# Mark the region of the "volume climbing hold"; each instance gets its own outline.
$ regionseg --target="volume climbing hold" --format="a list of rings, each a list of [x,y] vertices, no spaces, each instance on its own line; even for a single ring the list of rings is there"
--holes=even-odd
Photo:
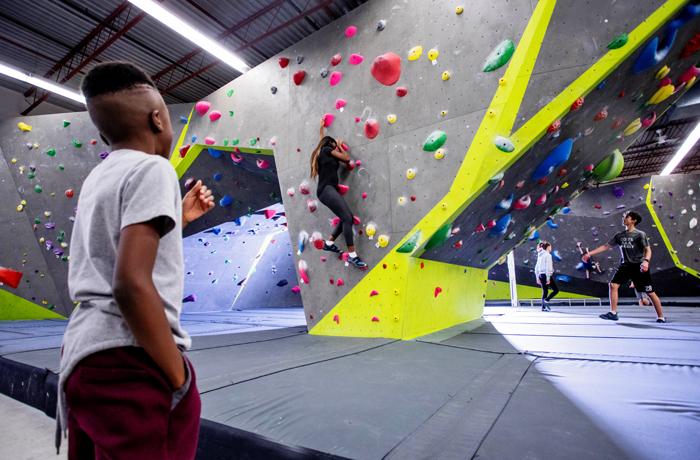
[[[379,20],[378,23],[377,28],[379,31],[383,31],[385,29],[387,21],[385,20]]]
[[[357,30],[357,27],[353,26],[351,26],[346,29],[345,34],[347,37],[351,37],[354,36]]]
[[[548,127],[547,131],[548,133],[552,133],[558,131],[561,127],[561,122],[560,120],[556,120]]]
[[[385,247],[387,246],[389,241],[389,237],[385,235],[380,235],[378,238],[378,243],[380,247]]]
[[[185,189],[189,191],[190,190],[193,188],[196,182],[197,181],[193,178],[189,178],[185,181],[184,185]]]
[[[627,44],[628,40],[628,35],[625,33],[621,33],[607,45],[607,48],[612,50],[621,48],[622,47]]]
[[[642,126],[641,119],[637,118],[626,127],[622,134],[624,136],[628,136],[638,131]]]
[[[360,55],[356,54],[352,54],[349,58],[349,63],[352,65],[359,65],[364,59],[364,57]]]
[[[303,81],[305,77],[306,73],[306,72],[302,70],[294,73],[293,78],[295,85],[300,86]]]
[[[276,94],[277,90],[277,87],[273,86],[270,89],[272,94],[274,94],[272,95]]]
[[[442,148],[440,148],[435,151],[435,158],[438,159],[438,160],[443,158],[445,153],[444,149]]]
[[[347,102],[345,100],[341,99],[337,99],[335,104],[335,108],[338,109],[340,109],[346,106]]]
[[[498,203],[495,207],[495,210],[499,211],[500,210],[505,210],[509,209],[512,203],[514,196],[512,193],[508,198],[504,199]]]
[[[197,112],[199,115],[203,115],[210,109],[211,105],[211,103],[206,101],[200,101],[196,103],[195,108]]]
[[[550,154],[537,168],[533,173],[532,180],[540,180],[550,175],[554,170],[556,168],[568,160],[570,156],[574,140],[572,139],[568,139],[561,144],[556,148]]]
[[[307,205],[310,212],[313,213],[317,208],[317,203],[316,201],[312,199],[308,199],[307,201]]]
[[[504,177],[504,172],[503,174],[502,172],[497,174],[488,180],[488,184],[492,185],[498,183],[502,181]]]
[[[404,97],[407,93],[407,88],[403,87],[397,87],[396,92],[397,96],[400,97]]]
[[[324,121],[324,127],[329,127],[332,123],[333,122],[335,117],[333,114],[327,113],[323,115]]]
[[[498,69],[507,63],[513,54],[515,49],[513,42],[510,40],[505,40],[493,50],[491,54],[487,58],[482,72],[490,72]]]
[[[395,252],[402,253],[410,253],[414,250],[418,243],[421,234],[421,230],[418,230],[405,241]]]
[[[435,151],[442,147],[446,141],[446,133],[442,131],[437,130],[432,133],[428,138],[424,144],[423,149],[425,151]]]
[[[22,122],[21,121],[18,125],[19,129],[22,131],[31,131],[32,129],[32,127]]]
[[[421,57],[422,53],[422,46],[417,46],[412,48],[409,52],[409,58],[408,56],[409,61],[413,61],[418,59]]]
[[[584,98],[582,97],[580,97],[573,103],[570,109],[570,111],[576,111],[580,109],[584,103]]]
[[[657,90],[657,91],[652,97],[647,104],[655,104],[659,103],[663,101],[673,94],[675,87],[672,85],[667,85]]]
[[[608,115],[607,111],[606,110],[602,110],[595,116],[594,120],[597,121],[599,121],[605,119]]]
[[[450,77],[451,76],[449,71],[444,71],[442,75],[442,80],[445,81],[449,79]]]
[[[368,119],[365,123],[364,127],[364,131],[365,135],[368,139],[374,139],[378,135],[379,131],[379,125],[377,120],[372,119]]]
[[[596,167],[592,170],[593,174],[593,177],[597,182],[602,183],[608,182],[616,178],[621,172],[624,166],[624,157],[617,148],[614,152],[605,159]]]
[[[209,115],[210,121],[214,121],[218,120],[221,116],[221,112],[215,110],[209,113]]]
[[[494,140],[494,145],[501,151],[509,153],[515,150],[514,146],[510,140],[504,137],[500,136],[496,136]]]
[[[270,165],[271,164],[267,161],[263,159],[257,159],[256,161],[258,168],[263,169],[268,168]]]
[[[338,84],[342,78],[342,73],[337,71],[335,71],[331,74],[329,82],[330,81],[330,86],[334,86]]]
[[[396,54],[389,52],[377,57],[372,64],[371,71],[372,76],[380,83],[386,86],[391,86],[397,82],[401,75],[401,59]]]
[[[396,116],[395,114],[391,114],[387,116],[387,119],[390,124],[393,124],[396,120]]]
[[[230,204],[231,204],[232,200],[231,196],[225,195],[220,199],[219,204],[221,207],[226,206]]]
[[[348,192],[349,188],[349,187],[345,185],[339,184],[338,186],[338,190],[340,195],[344,195]]]
[[[337,54],[331,57],[331,64],[332,66],[336,66],[340,63],[342,59],[342,55],[341,54]]]
[[[522,197],[513,205],[514,209],[526,209],[531,203],[531,199],[529,195],[526,195]]]
[[[439,228],[429,239],[425,245],[425,249],[428,250],[441,245],[445,243],[452,233],[452,224],[448,223]]]
[[[510,224],[511,219],[511,215],[507,214],[496,222],[492,227],[490,232],[490,236],[498,236],[503,235],[506,233],[508,225]]]

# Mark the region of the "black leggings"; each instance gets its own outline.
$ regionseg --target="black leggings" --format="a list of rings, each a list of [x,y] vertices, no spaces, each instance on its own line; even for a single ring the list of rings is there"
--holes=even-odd
[[[353,232],[352,228],[353,222],[353,215],[349,207],[343,198],[333,186],[325,186],[318,197],[320,202],[326,206],[339,218],[339,222],[335,227],[331,235],[335,240],[342,232],[347,246],[354,246],[353,241]]]
[[[556,285],[554,277],[550,277],[550,283],[551,284],[547,285],[547,278],[546,274],[539,274],[539,278],[543,292],[542,299],[548,301],[558,294],[559,290]],[[551,294],[547,295],[548,291],[548,287],[552,289]]]

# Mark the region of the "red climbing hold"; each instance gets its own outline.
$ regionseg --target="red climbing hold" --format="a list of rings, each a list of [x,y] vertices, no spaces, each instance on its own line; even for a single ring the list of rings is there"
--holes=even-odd
[[[524,181],[521,181],[516,184],[516,189],[521,188],[524,186]]]
[[[66,197],[70,197],[69,198],[73,197],[74,193],[75,192],[71,189],[67,189],[65,193]]]
[[[606,110],[602,110],[595,116],[594,120],[597,121],[599,121],[605,119],[608,115],[607,111]]]
[[[387,265],[385,264],[383,264],[383,269],[386,269],[387,267]]]
[[[266,209],[268,210],[264,210],[264,211],[266,218],[266,219],[270,219],[276,215],[276,210],[272,209]]]
[[[415,201],[416,199],[416,197],[414,196],[412,196],[410,197],[411,201]]]
[[[287,67],[289,63],[289,59],[284,57],[280,57],[282,58],[279,58],[278,62],[281,68],[285,68]]]
[[[559,198],[556,202],[556,204],[563,204],[564,202],[565,201],[561,198]]]
[[[376,119],[368,119],[365,123],[364,127],[364,131],[365,135],[368,139],[374,139],[378,135],[379,131],[379,125]]]
[[[256,162],[258,167],[262,169],[268,168],[270,165],[270,163],[263,159],[257,159],[257,161]]]
[[[425,263],[421,262],[421,267],[420,265],[421,269],[424,268],[424,264]]]
[[[625,91],[622,91],[619,96],[621,98],[625,96]]]
[[[536,202],[535,204],[538,205],[543,205],[546,201],[547,197],[546,194],[543,194]]]
[[[584,102],[584,98],[580,97],[582,98],[578,98],[572,105],[570,109],[570,111],[574,111],[579,110],[582,106]]]
[[[340,195],[343,195],[347,193],[349,189],[349,187],[341,184],[339,184],[338,187]]]
[[[613,123],[613,124],[611,128],[613,130],[617,128],[621,125],[627,121],[620,118]]]
[[[358,226],[361,224],[361,220],[356,216],[353,216],[353,225]]]
[[[407,88],[403,87],[397,87],[396,92],[397,96],[400,97],[404,97],[407,93]]]
[[[485,228],[483,224],[479,224],[479,225],[475,230],[476,233],[479,233],[485,231]]]
[[[294,83],[298,86],[302,83],[305,77],[306,73],[305,71],[297,71],[293,76]]]
[[[375,296],[379,294],[376,290],[372,290],[370,294],[370,298],[371,297]]]
[[[96,145],[97,141],[95,140],[91,140],[91,144],[94,145]]]
[[[698,32],[685,46],[681,52],[679,58],[683,59],[690,56],[700,50],[700,32]]]
[[[345,168],[347,171],[351,171],[355,169],[356,163],[352,160],[345,164]]]
[[[312,213],[317,209],[317,205],[315,200],[311,199],[308,199],[307,201],[307,205],[308,207],[310,212]]]
[[[463,241],[461,240],[455,244],[454,247],[457,248],[461,247],[463,243]]]
[[[184,185],[185,189],[189,191],[190,190],[193,188],[196,182],[194,178],[189,178],[185,181]]]
[[[340,63],[342,59],[342,55],[341,54],[337,54],[333,56],[331,60],[331,64],[332,66],[336,66]]]
[[[547,182],[547,178],[546,177],[542,177],[544,178],[540,179],[538,183],[541,184],[545,184]]]
[[[188,143],[187,145],[181,146],[179,150],[180,156],[182,158],[184,158],[189,150],[190,149],[190,145]]]
[[[400,77],[401,73],[401,59],[396,54],[389,52],[376,58],[371,68],[371,73],[377,81],[386,86],[390,86],[396,83]]]
[[[567,174],[568,171],[566,169],[562,168],[562,170],[561,168],[558,174],[558,176],[562,176],[566,174]]]
[[[313,319],[313,315],[310,315],[310,319]]]
[[[594,208],[597,209],[601,209],[602,207],[603,206],[595,205],[594,204]]]
[[[559,120],[555,120],[548,128],[547,131],[548,133],[552,133],[558,131],[561,127],[561,123]]]
[[[435,297],[437,297],[439,293],[441,293],[443,291],[441,287],[436,287],[435,290]]]
[[[334,284],[334,280],[332,279],[328,280],[330,281],[330,284]]]
[[[585,171],[591,171],[595,168],[593,164],[591,164],[586,167]]]
[[[490,221],[486,226],[487,228],[491,228],[495,226],[496,225],[496,221],[494,220]]]
[[[658,86],[658,88],[661,88],[668,85],[672,84],[672,80],[668,77],[663,79],[662,80]]]
[[[299,189],[300,193],[306,195],[310,193],[310,188],[308,182],[305,181],[300,184]]]

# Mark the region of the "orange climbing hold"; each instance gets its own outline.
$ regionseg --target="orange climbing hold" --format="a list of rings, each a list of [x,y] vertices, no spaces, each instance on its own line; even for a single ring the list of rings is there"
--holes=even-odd
[[[559,120],[555,120],[548,128],[547,131],[548,133],[552,133],[558,131],[561,127],[561,123]]]
[[[584,98],[582,97],[580,98],[578,98],[572,105],[570,109],[570,111],[575,111],[580,109],[584,103]]]

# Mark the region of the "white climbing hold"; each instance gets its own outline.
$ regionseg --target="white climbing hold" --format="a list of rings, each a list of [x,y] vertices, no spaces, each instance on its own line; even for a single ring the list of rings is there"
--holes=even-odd
[[[689,223],[690,230],[696,227],[698,223],[698,222],[697,218],[692,218]]]
[[[506,152],[513,152],[515,148],[514,147],[514,146],[510,140],[504,137],[500,136],[496,136],[494,140],[494,143],[497,148],[501,151]]]
[[[686,246],[689,247],[690,247],[695,243],[691,240],[689,240]]]

